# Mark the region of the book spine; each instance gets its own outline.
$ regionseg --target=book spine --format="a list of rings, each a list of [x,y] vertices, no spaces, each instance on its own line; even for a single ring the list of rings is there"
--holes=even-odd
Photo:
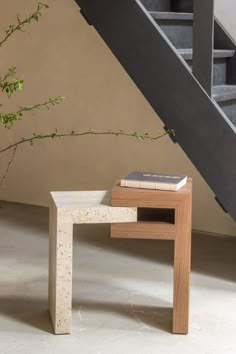
[[[175,185],[167,184],[162,184],[155,182],[148,182],[133,180],[128,180],[122,179],[120,183],[120,186],[125,187],[143,189],[164,190],[167,191],[176,191],[176,187]]]

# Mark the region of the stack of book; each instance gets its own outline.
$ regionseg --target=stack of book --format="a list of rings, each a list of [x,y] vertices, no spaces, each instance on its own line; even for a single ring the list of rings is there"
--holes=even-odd
[[[187,176],[184,176],[167,174],[148,172],[140,172],[136,171],[122,178],[119,185],[123,187],[136,188],[151,189],[158,190],[173,191],[177,191],[187,183]]]

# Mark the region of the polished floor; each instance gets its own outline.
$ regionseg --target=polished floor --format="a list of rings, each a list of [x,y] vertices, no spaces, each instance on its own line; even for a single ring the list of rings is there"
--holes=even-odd
[[[221,238],[197,234],[193,235],[192,259],[190,331],[188,336],[171,334],[172,308],[173,246],[171,242],[160,241],[114,240],[109,239],[109,226],[103,225],[76,226],[74,230],[75,240],[74,245],[73,304],[73,327],[71,335],[57,336],[53,335],[47,309],[48,220],[48,210],[43,208],[0,202],[0,354],[75,354],[176,354],[236,354],[236,238]]]

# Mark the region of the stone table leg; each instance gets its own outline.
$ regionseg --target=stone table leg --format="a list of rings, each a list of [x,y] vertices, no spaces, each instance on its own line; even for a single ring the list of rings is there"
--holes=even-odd
[[[73,224],[63,220],[63,215],[58,216],[58,211],[53,201],[51,201],[50,210],[49,241],[49,310],[55,334],[69,334],[71,330],[72,297],[72,264],[73,242]]]

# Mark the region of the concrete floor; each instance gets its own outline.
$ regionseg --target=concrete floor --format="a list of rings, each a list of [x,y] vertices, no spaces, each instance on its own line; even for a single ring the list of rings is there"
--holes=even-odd
[[[190,332],[188,336],[171,334],[172,306],[173,246],[171,242],[159,241],[113,240],[109,239],[109,229],[107,225],[75,227],[73,309],[73,329],[71,335],[61,336],[53,335],[47,309],[47,298],[48,210],[43,208],[0,202],[0,354],[58,354],[62,353],[101,354],[172,354],[176,353],[185,354],[236,354],[236,239],[224,238],[215,238],[205,235],[193,235],[193,246],[191,288]]]

